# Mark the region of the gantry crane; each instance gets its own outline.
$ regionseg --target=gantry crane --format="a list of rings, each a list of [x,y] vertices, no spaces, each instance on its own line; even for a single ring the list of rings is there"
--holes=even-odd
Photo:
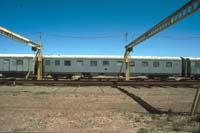
[[[22,36],[7,29],[0,26],[0,35],[4,36],[4,37],[12,39],[27,45],[31,47],[32,47],[32,48],[33,51],[37,51],[36,56],[37,59],[36,60],[35,64],[38,64],[36,65],[37,69],[37,80],[41,80],[42,78],[42,42],[40,42],[40,44],[33,42],[33,41],[26,38]]]
[[[129,74],[130,76],[130,66],[129,64],[130,52],[132,52],[133,48],[134,47],[145,40],[151,37],[164,30],[178,22],[190,15],[196,11],[198,11],[200,8],[200,0],[191,0],[182,7],[166,18],[150,29],[146,32],[144,33],[133,41],[131,42],[127,45],[125,47],[124,61],[126,66],[125,75],[126,76],[125,79],[128,80],[130,79]],[[200,103],[200,95],[199,91],[197,91],[196,96],[193,103],[192,110],[191,114],[194,115],[196,111],[198,106]],[[121,72],[123,67],[123,63],[120,69],[120,74]]]

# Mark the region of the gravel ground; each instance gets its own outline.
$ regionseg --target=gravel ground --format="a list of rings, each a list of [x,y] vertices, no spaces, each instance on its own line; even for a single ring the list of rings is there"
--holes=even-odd
[[[132,133],[139,132],[137,133],[156,132],[174,132],[178,131],[183,132],[199,132],[199,123],[195,121],[195,119],[190,117],[189,113],[191,109],[192,102],[196,91],[194,88],[164,87],[126,87],[121,86],[117,88],[113,88],[109,86],[85,86],[81,87],[79,86],[75,87],[57,86],[0,86],[0,131],[3,132],[96,132],[123,132]],[[158,111],[158,114],[152,111]]]

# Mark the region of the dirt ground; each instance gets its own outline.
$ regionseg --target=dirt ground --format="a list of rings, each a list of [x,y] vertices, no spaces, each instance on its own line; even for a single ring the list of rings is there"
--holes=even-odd
[[[0,132],[82,132],[94,132],[96,133],[101,132],[146,133],[150,132],[154,133],[161,132],[194,132],[198,133],[200,127],[197,118],[191,118],[189,114],[191,109],[193,99],[196,91],[194,88],[178,87],[136,87],[127,87],[121,86],[117,88],[108,86],[86,86],[82,87],[50,86],[0,86]]]

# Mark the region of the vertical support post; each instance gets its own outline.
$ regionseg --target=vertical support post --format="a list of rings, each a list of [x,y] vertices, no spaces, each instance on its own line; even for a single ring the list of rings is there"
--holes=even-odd
[[[198,88],[196,92],[196,94],[192,105],[191,114],[193,116],[196,114],[198,107],[200,103],[200,88]]]
[[[37,63],[38,61],[37,68],[37,80],[41,80],[42,78],[42,52],[40,48],[38,52]]]
[[[125,72],[126,76],[125,74],[126,78],[125,80],[127,81],[130,80],[130,65],[129,58],[129,54],[127,54],[125,59],[126,67],[126,74]]]
[[[125,79],[126,81],[130,80],[130,69],[129,56],[130,51],[128,51],[126,52],[125,61],[126,66],[125,75]],[[128,40],[128,34],[126,31],[125,36],[125,43],[127,46]]]
[[[38,61],[37,70],[37,80],[41,80],[42,78],[42,71],[43,73],[42,66],[42,33],[40,33],[40,46],[38,50],[37,63]]]

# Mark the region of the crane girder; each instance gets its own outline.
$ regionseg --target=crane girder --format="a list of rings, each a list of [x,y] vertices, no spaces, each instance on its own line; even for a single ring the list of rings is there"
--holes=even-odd
[[[129,43],[129,44],[125,46],[126,50],[126,51],[130,51],[130,52],[132,51],[132,47],[133,47],[145,40],[149,38],[162,31],[176,23],[186,17],[190,15],[199,9],[200,9],[200,0],[192,0],[186,4],[178,10],[166,18],[149,30],[137,38],[133,41]]]
[[[1,35],[8,38],[12,39],[25,44],[31,46],[33,51],[35,51],[39,49],[41,49],[40,45],[34,42],[33,41],[26,38],[18,34],[11,31],[0,26],[0,35]]]
[[[40,44],[33,42],[33,41],[26,38],[22,36],[7,29],[0,26],[0,35],[1,35],[8,38],[12,39],[25,44],[31,47],[32,47],[33,52],[34,51],[37,51],[36,57],[37,59],[37,79],[40,80],[42,79],[42,42],[40,42]],[[29,71],[26,77],[27,78],[30,72]],[[41,35],[40,38],[41,40]]]

